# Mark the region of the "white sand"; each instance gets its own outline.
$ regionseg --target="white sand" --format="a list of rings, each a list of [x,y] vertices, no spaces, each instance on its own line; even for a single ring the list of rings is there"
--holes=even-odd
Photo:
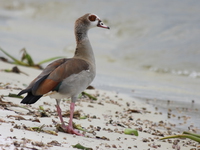
[[[166,139],[166,143],[158,139],[162,137],[158,135],[162,133],[166,136],[175,132],[174,127],[167,120],[163,120],[163,115],[155,111],[151,106],[144,102],[138,100],[127,95],[119,94],[112,92],[104,91],[96,89],[97,90],[88,90],[87,92],[95,95],[99,92],[98,101],[89,100],[86,98],[82,98],[76,105],[75,109],[80,111],[82,115],[88,115],[89,118],[80,120],[76,119],[72,120],[77,124],[79,124],[90,131],[94,130],[96,134],[86,133],[86,137],[81,137],[61,132],[57,132],[58,136],[42,132],[37,132],[25,130],[22,126],[31,127],[39,127],[45,125],[43,129],[46,130],[56,131],[52,119],[59,122],[59,120],[55,111],[55,100],[45,97],[41,98],[38,102],[27,108],[35,112],[41,104],[46,111],[48,109],[56,115],[49,117],[36,117],[39,119],[40,123],[31,121],[35,118],[32,114],[26,115],[29,111],[19,107],[7,106],[9,110],[4,109],[2,105],[0,107],[0,147],[6,149],[22,148],[27,149],[33,148],[40,149],[76,149],[71,146],[79,143],[84,146],[102,150],[109,149],[125,149],[123,150],[132,149],[145,150],[149,149],[170,150],[172,149],[173,141],[176,139],[172,139],[170,144]],[[16,94],[20,91],[15,88],[25,88],[24,84],[28,85],[32,79],[33,79],[42,71],[34,69],[20,66],[18,66],[21,71],[26,72],[29,76],[23,74],[9,73],[2,71],[0,73],[0,95],[7,95],[12,92]],[[123,132],[125,128],[117,125],[117,123],[126,127],[137,129],[141,129],[138,137],[133,135],[125,135]],[[181,148],[181,150],[188,150],[198,146],[197,142],[190,142],[193,143],[184,147],[185,143],[191,141],[187,139],[182,139],[178,144]],[[20,104],[21,99],[8,97],[5,97],[1,99],[7,102],[12,102],[19,105],[24,106]],[[60,103],[64,114],[69,109],[69,101]],[[10,69],[14,66],[6,63],[0,62],[0,69]],[[55,140],[58,142],[59,146],[48,147],[47,143]],[[142,113],[128,113],[127,109],[140,110]],[[16,116],[22,116],[27,120],[16,120]],[[95,136],[103,137],[104,136],[110,140],[96,139]],[[38,146],[33,143],[43,142],[45,146]],[[101,127],[100,131],[95,131],[96,127]],[[22,129],[18,129],[13,126],[18,125]],[[159,121],[163,121],[163,123],[158,126]],[[65,121],[68,122],[68,118],[64,117]],[[5,89],[6,83],[8,87]],[[44,104],[45,101],[49,104]],[[22,140],[23,137],[27,140]],[[190,146],[193,144],[197,146]],[[119,133],[116,132],[118,129]],[[110,122],[112,120],[112,125]]]

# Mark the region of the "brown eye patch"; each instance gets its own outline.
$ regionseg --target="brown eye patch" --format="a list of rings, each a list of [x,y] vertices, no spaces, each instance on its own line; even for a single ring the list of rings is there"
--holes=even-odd
[[[97,17],[94,15],[90,15],[89,18],[90,21],[95,21]]]

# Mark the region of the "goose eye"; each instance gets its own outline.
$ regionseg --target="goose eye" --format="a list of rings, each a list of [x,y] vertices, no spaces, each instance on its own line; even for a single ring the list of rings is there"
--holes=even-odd
[[[95,21],[97,17],[94,15],[90,15],[89,18],[89,20],[93,22],[94,21]]]

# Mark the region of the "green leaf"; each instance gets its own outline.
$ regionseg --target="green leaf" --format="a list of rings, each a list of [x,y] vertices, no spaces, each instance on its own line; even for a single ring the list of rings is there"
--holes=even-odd
[[[42,107],[40,104],[39,109],[39,110],[44,111],[43,105]]]
[[[21,59],[22,60],[19,60],[14,57],[5,51],[1,48],[0,49],[3,53],[9,57],[14,61],[13,64],[21,65],[24,66],[33,67],[41,69],[43,68],[40,66],[41,64],[49,62],[57,59],[64,58],[63,56],[60,56],[47,59],[44,60],[39,62],[40,63],[35,64],[31,56],[31,55],[28,54],[25,48],[24,47],[21,51],[23,52]]]
[[[11,55],[5,51],[1,48],[0,49],[5,55],[6,55],[11,58],[14,62],[14,64],[22,65],[26,66],[29,65],[15,58]]]
[[[91,99],[93,100],[97,100],[97,98],[93,96],[92,95],[87,93],[83,91],[82,94],[83,95],[89,96],[87,97]]]
[[[6,69],[3,71],[8,72],[12,72],[12,70],[10,69]]]
[[[27,61],[30,66],[34,66],[35,65],[32,58],[29,54],[25,54],[27,55],[25,56]]]
[[[3,95],[3,97],[11,97],[18,98],[22,99],[23,97],[24,96],[19,96],[19,95],[12,93],[7,94],[9,95]]]
[[[173,138],[188,138],[192,140],[196,141],[200,143],[200,138],[199,137],[186,134],[181,134],[183,135],[177,135],[169,136],[161,138],[159,139],[161,140]]]
[[[44,63],[45,63],[58,59],[63,58],[65,57],[59,56],[55,57],[47,59],[46,59],[36,64],[40,65]]]
[[[10,93],[9,93],[8,97],[13,97],[22,99],[23,97],[24,96],[20,96],[16,94]]]
[[[73,145],[71,146],[74,148],[85,150],[92,150],[94,149],[83,146],[82,145],[78,143],[79,144]]]
[[[75,124],[73,121],[73,126],[74,128],[82,131],[87,131],[79,124]]]
[[[43,107],[43,106],[40,105],[39,108],[38,112],[39,111],[40,112],[40,116],[43,117],[49,117],[48,113],[47,113]]]
[[[87,119],[87,116],[80,116],[80,119]]]
[[[135,134],[133,135],[138,136],[138,131],[134,129],[126,128],[124,131],[125,134],[131,135]]]
[[[191,132],[184,131],[183,134],[187,134],[198,137],[200,138],[200,134],[191,133]]]
[[[27,52],[25,48],[24,48],[20,51],[23,52],[21,60],[22,61],[26,60],[29,66],[34,66],[35,64],[32,58]]]

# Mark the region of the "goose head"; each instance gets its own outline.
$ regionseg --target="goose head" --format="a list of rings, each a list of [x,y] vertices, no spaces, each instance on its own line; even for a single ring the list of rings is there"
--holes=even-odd
[[[91,13],[88,13],[84,15],[76,20],[75,25],[75,32],[79,33],[83,33],[88,31],[90,29],[95,27],[99,27],[107,29],[111,29],[109,27],[105,25],[101,19],[95,14]]]
[[[107,29],[111,29],[109,27],[105,25],[101,19],[95,14],[88,14],[88,20],[90,23],[90,28],[97,27],[106,28]]]

